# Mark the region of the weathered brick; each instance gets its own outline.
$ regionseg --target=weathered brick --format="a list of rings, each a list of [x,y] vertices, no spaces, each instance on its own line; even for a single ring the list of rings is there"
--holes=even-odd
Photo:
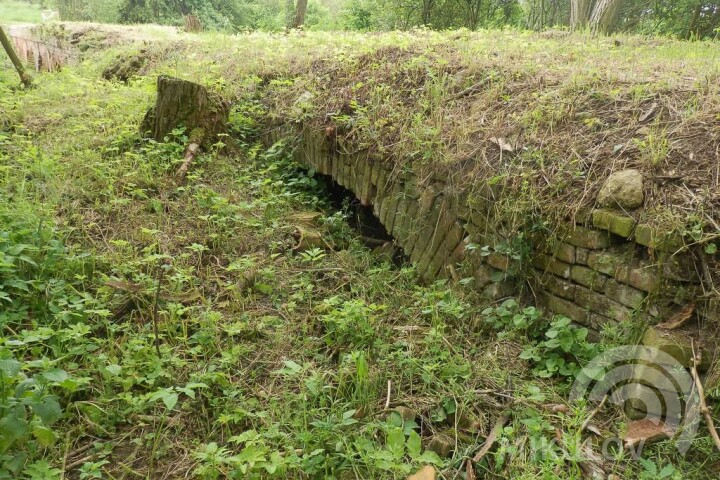
[[[584,248],[578,247],[576,247],[576,264],[587,265],[589,250]]]
[[[633,378],[638,382],[662,391],[677,393],[689,393],[693,386],[693,380],[687,373],[684,367],[678,364],[674,365],[663,365],[655,363],[649,364],[638,362],[633,365]]]
[[[590,249],[601,249],[609,247],[609,236],[607,232],[580,227],[576,227],[570,234],[566,241],[574,246]]]
[[[692,336],[685,332],[680,330],[669,331],[655,327],[651,327],[646,330],[641,342],[645,346],[657,349],[675,359],[683,367],[688,368],[693,364],[693,343]],[[703,362],[700,366],[701,371],[705,369],[709,366],[711,357],[713,356],[699,346],[696,346],[696,352],[700,352]],[[651,361],[658,363],[666,363],[654,358],[650,352],[647,357],[642,360]]]
[[[424,274],[426,278],[434,280],[440,276],[441,271],[451,255],[456,248],[462,241],[463,230],[459,225],[455,225],[449,229],[447,234],[440,247],[433,257]]]
[[[665,233],[646,224],[639,224],[635,231],[635,242],[648,247],[658,250],[672,252],[680,250],[685,246],[681,235],[673,232]]]
[[[555,314],[565,316],[577,323],[583,325],[587,325],[588,321],[588,313],[587,309],[576,304],[568,300],[559,297],[548,292],[544,292],[542,297],[548,309]]]
[[[501,270],[506,271],[510,270],[514,262],[512,258],[507,255],[497,252],[493,252],[486,257],[486,262],[493,267]]]
[[[662,269],[664,277],[673,280],[683,282],[699,282],[698,270],[692,258],[687,255],[672,255],[661,259]]]
[[[646,297],[645,293],[630,286],[619,283],[613,280],[609,280],[606,282],[605,295],[610,299],[636,310],[641,307]]]
[[[575,303],[583,307],[587,307],[592,311],[603,315],[618,321],[625,321],[630,320],[633,316],[632,311],[626,307],[604,296],[604,295],[581,286],[577,286],[575,294]]]
[[[628,239],[632,234],[636,224],[634,219],[625,215],[624,213],[607,209],[593,210],[593,225],[598,228],[604,229],[621,236]]]
[[[611,276],[614,276],[619,265],[624,262],[624,257],[621,255],[609,252],[591,252],[588,256],[588,260],[587,265],[592,269]]]
[[[660,276],[656,273],[658,269],[645,266],[646,267],[623,265],[619,265],[615,275],[615,279],[620,282],[630,285],[646,292],[652,292],[656,291],[660,284]]]
[[[604,290],[607,277],[596,271],[580,265],[572,265],[570,278],[574,281],[582,285],[590,288],[596,291],[602,292]]]
[[[571,264],[575,263],[576,259],[576,246],[566,243],[560,242],[554,246],[552,255],[557,259],[565,262]]]
[[[553,275],[547,275],[542,279],[543,287],[544,289],[560,297],[571,300],[574,298],[576,285],[572,283]]]
[[[569,278],[571,266],[568,264],[544,254],[537,254],[531,262],[534,267],[554,274],[555,275],[565,278]]]

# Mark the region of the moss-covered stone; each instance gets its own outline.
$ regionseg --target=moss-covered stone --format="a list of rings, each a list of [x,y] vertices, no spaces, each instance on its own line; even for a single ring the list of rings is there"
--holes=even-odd
[[[558,315],[562,315],[568,317],[576,323],[583,325],[588,325],[588,310],[568,300],[559,297],[548,292],[544,292],[542,296],[544,303],[550,311]]]
[[[591,252],[588,256],[588,260],[587,264],[589,268],[607,275],[614,276],[619,265],[623,263],[625,260],[624,256],[613,252]]]
[[[663,232],[646,224],[639,224],[635,231],[635,239],[636,243],[658,250],[671,252],[675,252],[682,249],[684,246],[683,238],[680,234],[672,232]]]
[[[621,212],[607,209],[593,210],[593,224],[595,227],[603,229],[621,236],[625,238],[629,238],[631,237],[636,224],[635,220]]]
[[[642,338],[642,345],[655,348],[671,356],[683,367],[688,368],[693,364],[692,336],[685,332],[677,330],[671,331],[661,329],[657,327],[649,327]],[[707,352],[701,349],[699,345],[696,345],[696,352],[700,352],[703,359],[701,367],[708,367],[709,357]]]
[[[544,271],[546,271],[563,278],[570,278],[571,265],[546,255],[538,254],[531,262],[534,267]]]
[[[607,232],[580,227],[578,225],[570,234],[565,241],[575,246],[590,249],[603,249],[609,247],[609,236]]]
[[[604,296],[604,295],[581,286],[576,286],[575,303],[592,311],[603,315],[618,321],[627,321],[633,318],[632,310]]]
[[[618,265],[615,275],[615,279],[620,282],[627,284],[646,292],[654,292],[660,287],[660,275],[656,268],[648,266],[640,266]]]
[[[608,298],[633,309],[640,309],[646,297],[646,293],[630,286],[619,283],[613,280],[606,281],[605,294]]]
[[[574,281],[584,286],[599,292],[604,291],[606,280],[607,282],[607,277],[592,269],[579,265],[572,265],[570,278]]]

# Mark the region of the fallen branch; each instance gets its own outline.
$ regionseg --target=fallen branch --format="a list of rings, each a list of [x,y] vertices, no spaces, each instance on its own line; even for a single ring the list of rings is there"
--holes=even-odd
[[[483,459],[495,444],[502,430],[508,421],[510,416],[507,412],[501,415],[486,438],[485,442],[481,448],[472,459],[472,463],[477,463]]]
[[[720,438],[715,428],[714,423],[705,399],[704,388],[700,379],[698,368],[702,360],[701,353],[696,354],[694,346],[694,341],[691,340],[691,346],[693,354],[693,363],[691,367],[691,373],[698,392],[700,407],[700,411],[705,419],[708,429],[716,447],[720,452]]]
[[[21,61],[17,55],[8,36],[5,33],[0,25],[0,42],[3,46],[7,54],[18,73],[22,83],[27,88],[32,87],[32,80],[25,70]]]
[[[184,181],[190,166],[192,162],[200,150],[200,146],[205,136],[203,129],[197,128],[191,132],[188,146],[186,149],[183,161],[177,171],[176,174],[181,182]]]

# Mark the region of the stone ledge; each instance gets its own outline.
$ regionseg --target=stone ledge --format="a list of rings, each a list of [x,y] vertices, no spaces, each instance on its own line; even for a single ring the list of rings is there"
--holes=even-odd
[[[632,236],[636,223],[634,219],[625,215],[624,213],[606,209],[602,209],[593,211],[592,220],[595,227],[609,231],[625,238],[629,238]]]

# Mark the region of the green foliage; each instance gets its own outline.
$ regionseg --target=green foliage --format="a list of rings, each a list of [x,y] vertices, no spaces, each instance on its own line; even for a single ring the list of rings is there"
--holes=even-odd
[[[547,378],[555,376],[574,378],[584,363],[595,357],[599,353],[598,346],[587,341],[588,329],[573,325],[569,318],[558,316],[548,322],[535,307],[522,307],[513,299],[508,299],[498,306],[485,309],[483,313],[486,322],[497,330],[501,330],[501,337],[513,336],[520,332],[532,342],[520,355],[522,359],[532,361],[534,365],[533,372],[540,377]]]

